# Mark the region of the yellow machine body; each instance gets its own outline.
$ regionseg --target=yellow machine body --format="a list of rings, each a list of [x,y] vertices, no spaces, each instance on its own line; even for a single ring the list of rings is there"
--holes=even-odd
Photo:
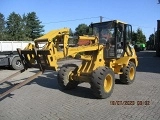
[[[82,60],[82,64],[72,71],[68,73],[69,78],[69,82],[70,81],[89,82],[89,83],[93,82],[91,77],[95,77],[94,73],[92,72],[97,71],[95,72],[102,70],[100,71],[104,70],[99,68],[102,67],[108,67],[103,71],[107,71],[106,73],[106,77],[104,81],[102,87],[103,86],[105,91],[109,91],[107,90],[110,89],[104,86],[110,85],[109,88],[113,83],[112,79],[113,77],[112,73],[107,74],[109,68],[110,69],[115,73],[113,74],[123,74],[124,72],[122,69],[126,67],[131,63],[135,65],[136,68],[138,66],[138,62],[136,53],[133,46],[132,48],[131,46],[131,42],[122,43],[125,44],[125,48],[123,50],[123,55],[122,53],[120,57],[105,57],[105,54],[106,48],[108,52],[110,48],[110,44],[106,43],[104,46],[104,44],[100,44],[100,39],[97,35],[87,36],[89,35],[80,36],[79,35],[78,40],[90,40],[92,44],[81,46],[70,47],[68,42],[69,40],[69,28],[64,28],[62,29],[54,30],[48,33],[41,37],[34,40],[35,44],[28,44],[25,49],[20,51],[19,54],[23,63],[26,67],[24,68],[33,67],[40,68],[40,70],[44,70],[49,69],[57,71],[58,70],[58,66],[57,61],[61,59],[69,56],[73,58],[80,59]],[[121,22],[116,20],[117,21],[112,21],[110,24],[113,22],[115,26],[119,25],[119,24],[123,26],[124,28],[123,32],[124,31],[128,29],[128,26],[124,27],[125,25],[126,23]],[[135,69],[134,66],[125,69],[129,69],[130,73],[127,73],[131,76],[135,73]],[[107,96],[99,95],[98,97],[96,92],[96,96],[99,98],[104,98],[109,97]],[[95,26],[102,26],[103,23],[97,23],[97,24],[93,25],[93,29],[94,27]],[[115,38],[117,36],[118,32],[118,27],[114,27],[116,33]],[[40,49],[40,44],[44,43],[43,44],[45,45],[41,48]],[[123,36],[127,36],[127,32],[124,32]],[[106,83],[107,79],[110,79],[111,82]],[[63,47],[61,50],[59,49],[61,44]],[[103,27],[99,27],[99,32],[100,30]],[[104,23],[107,27],[108,23]],[[58,75],[61,76],[57,79],[60,79],[62,75]],[[124,75],[122,75],[122,78],[124,78]],[[93,89],[95,86],[97,85],[93,85]],[[110,31],[114,34],[115,34],[114,32]],[[101,77],[103,78],[104,75]],[[100,89],[102,88],[97,87]],[[98,73],[101,74],[101,72]],[[110,92],[105,92],[108,93]]]

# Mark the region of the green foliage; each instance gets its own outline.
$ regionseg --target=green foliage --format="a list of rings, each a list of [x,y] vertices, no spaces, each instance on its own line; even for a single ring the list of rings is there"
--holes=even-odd
[[[146,43],[146,37],[143,33],[143,32],[139,27],[136,32],[134,30],[132,33],[132,40],[136,42],[142,43]]]
[[[5,30],[5,18],[3,14],[1,12],[0,14],[0,40],[5,40],[6,39]]]
[[[134,30],[132,33],[132,41],[136,41],[137,39],[137,34]]]
[[[19,16],[21,15],[14,13],[16,12],[12,12],[8,17],[6,21],[5,20],[4,15],[0,13],[0,41],[8,40],[9,41],[16,41],[33,40],[38,37],[42,36],[42,32],[44,32],[43,27],[45,27],[41,25],[40,26],[41,22],[36,15],[36,13],[34,12],[28,13],[27,15]]]
[[[72,30],[70,28],[69,32],[69,36],[73,36],[74,34]]]
[[[33,40],[36,38],[40,37],[42,32],[44,32],[43,27],[45,27],[41,25],[40,26],[41,22],[36,15],[36,13],[34,12],[30,12],[32,13],[28,13],[24,18],[24,21],[26,26],[24,27],[26,35],[26,37],[31,38]]]
[[[85,24],[79,24],[77,28],[74,30],[76,31],[75,34],[78,35],[91,35],[91,29]],[[89,31],[90,32],[87,32],[87,28]]]
[[[150,44],[154,44],[154,36],[155,38],[154,34],[151,34],[149,37],[149,42]]]
[[[22,40],[22,30],[23,24],[22,23],[22,19],[20,15],[15,13],[16,12],[12,12],[9,16],[6,23],[7,25],[6,29],[7,37],[8,40],[14,41],[18,40],[16,41]]]
[[[147,41],[147,45],[155,45],[155,44],[157,37],[157,30],[154,34],[152,33],[149,37],[149,41]]]
[[[146,43],[146,37],[145,36],[140,28],[138,28],[137,31],[137,42],[144,43]]]

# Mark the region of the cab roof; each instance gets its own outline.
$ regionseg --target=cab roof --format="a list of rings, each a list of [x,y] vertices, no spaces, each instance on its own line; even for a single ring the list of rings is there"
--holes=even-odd
[[[101,22],[95,23],[91,23],[91,25],[94,24],[99,24],[112,22],[125,24],[128,24],[119,20],[112,20],[110,21]]]

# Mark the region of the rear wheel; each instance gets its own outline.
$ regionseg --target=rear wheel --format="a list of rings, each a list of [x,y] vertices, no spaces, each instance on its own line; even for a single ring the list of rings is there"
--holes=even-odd
[[[73,89],[77,87],[79,83],[78,81],[72,80],[71,75],[77,67],[75,66],[66,65],[64,66],[59,70],[58,74],[58,78],[57,78],[59,86],[64,90],[68,90]]]
[[[15,57],[12,59],[11,66],[12,68],[16,70],[22,70],[24,68],[22,63],[20,57]]]
[[[91,87],[92,90],[94,95],[98,98],[106,98],[110,96],[111,96],[112,93],[114,88],[115,80],[115,75],[114,73],[110,68],[106,67],[101,67],[97,68],[92,74]]]
[[[120,81],[125,84],[130,84],[134,82],[136,73],[136,67],[134,63],[130,61],[128,65],[129,66],[124,67],[122,70],[123,74],[120,74]]]

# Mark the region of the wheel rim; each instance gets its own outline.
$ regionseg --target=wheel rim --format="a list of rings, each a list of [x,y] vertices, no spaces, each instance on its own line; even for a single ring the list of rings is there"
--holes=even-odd
[[[104,82],[104,88],[105,92],[109,92],[111,90],[113,82],[113,79],[111,75],[109,74],[108,74],[105,79]]]
[[[21,61],[19,60],[16,61],[16,66],[19,67],[21,66]]]
[[[130,70],[129,74],[130,80],[133,80],[134,76],[134,72],[135,72],[133,67],[131,67]]]

